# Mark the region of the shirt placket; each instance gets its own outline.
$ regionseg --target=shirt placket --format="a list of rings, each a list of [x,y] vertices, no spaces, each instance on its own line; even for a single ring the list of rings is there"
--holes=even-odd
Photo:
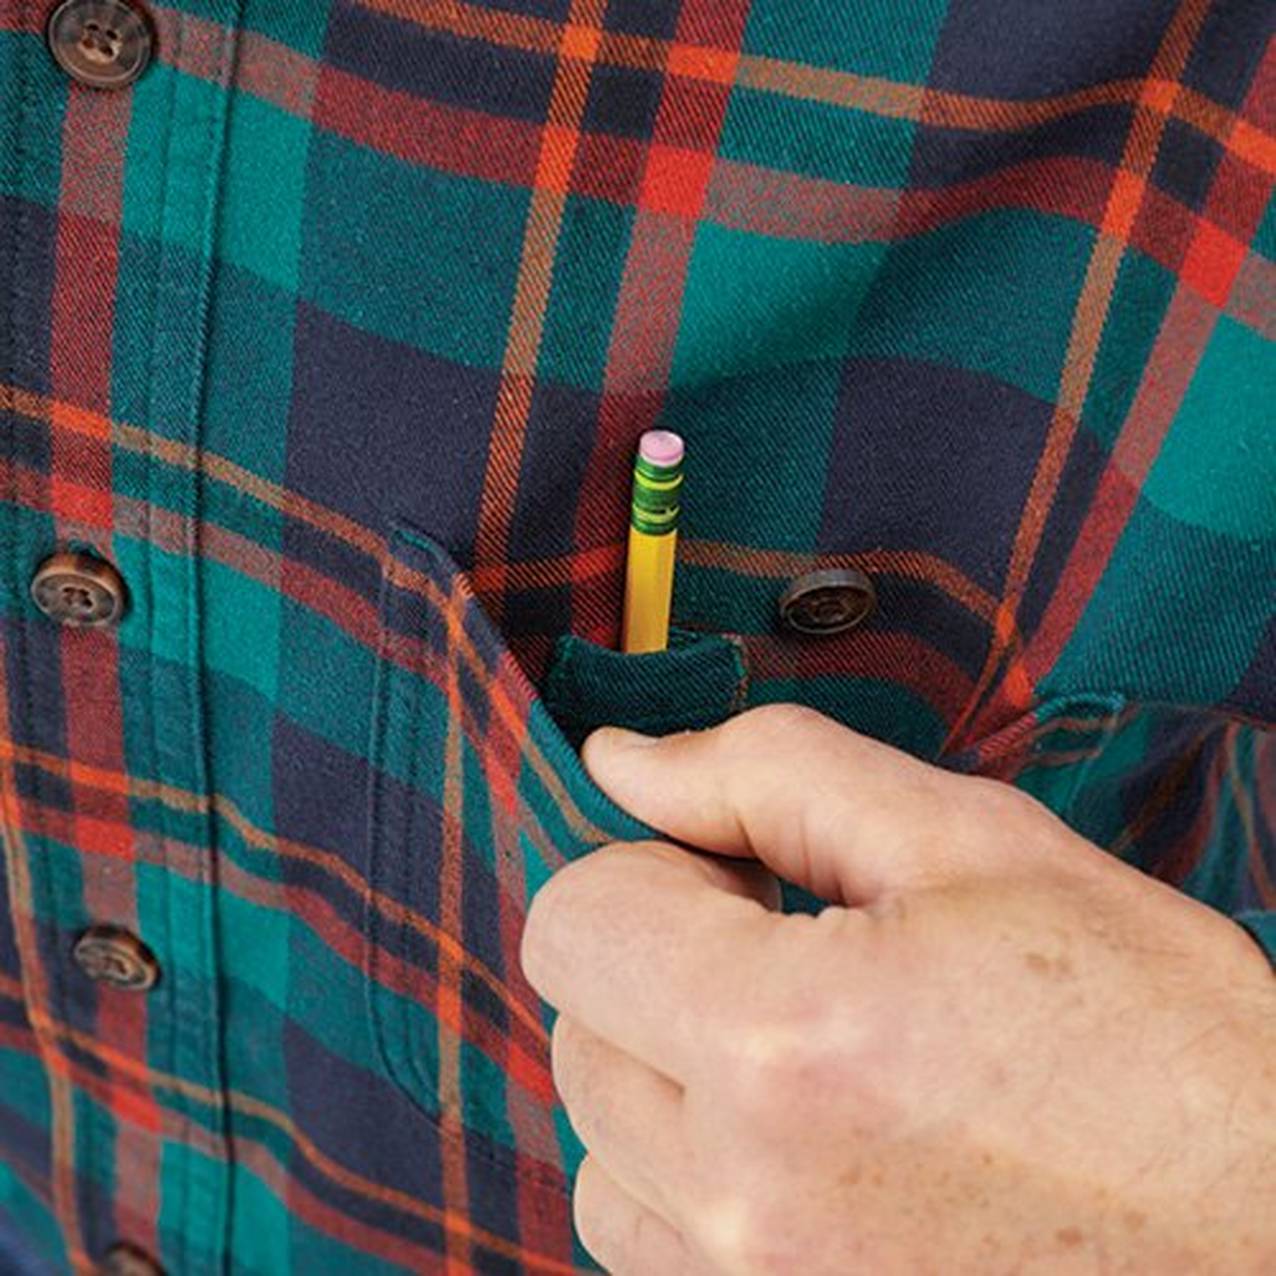
[[[16,247],[10,334],[48,332],[47,347],[12,342],[9,526],[10,608],[5,673],[13,763],[4,769],[7,872],[29,1015],[39,1038],[49,1086],[50,1193],[75,1270],[135,1273],[223,1270],[229,1201],[229,1146],[222,1076],[215,910],[216,860],[205,746],[200,624],[198,457],[207,301],[237,6],[204,3],[199,18],[119,0],[69,0],[24,6],[18,162],[30,194],[29,232]]]

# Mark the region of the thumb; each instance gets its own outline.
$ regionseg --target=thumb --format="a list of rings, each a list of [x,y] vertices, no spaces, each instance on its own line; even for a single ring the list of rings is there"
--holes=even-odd
[[[866,903],[885,893],[950,876],[960,855],[959,819],[975,800],[964,777],[951,775],[798,705],[758,707],[713,729],[655,738],[612,727],[597,729],[585,742],[581,756],[590,775],[615,802],[674,839],[717,854],[755,857],[777,874],[827,900],[850,905]]]

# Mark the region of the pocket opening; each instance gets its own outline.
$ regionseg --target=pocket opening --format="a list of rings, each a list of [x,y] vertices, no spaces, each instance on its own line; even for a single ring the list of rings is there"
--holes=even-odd
[[[543,703],[573,747],[578,749],[586,736],[597,727],[610,724],[655,735],[714,726],[741,710],[748,700],[748,678],[743,641],[733,635],[673,627],[666,650],[628,655],[571,634],[560,636],[555,645],[542,690]]]

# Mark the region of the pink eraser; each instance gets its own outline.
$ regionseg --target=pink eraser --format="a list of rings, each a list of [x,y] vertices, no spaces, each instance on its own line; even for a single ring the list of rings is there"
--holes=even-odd
[[[683,458],[685,450],[684,441],[678,434],[664,430],[649,430],[641,436],[639,444],[639,453],[642,458],[652,465],[667,467],[678,464]]]

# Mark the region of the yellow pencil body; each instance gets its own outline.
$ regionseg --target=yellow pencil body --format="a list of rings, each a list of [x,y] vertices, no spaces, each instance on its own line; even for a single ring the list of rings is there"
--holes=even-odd
[[[660,535],[649,535],[630,525],[628,539],[628,567],[625,584],[622,650],[628,654],[664,650],[668,643],[677,535],[676,531]]]
[[[623,652],[636,654],[663,650],[667,647],[671,613],[684,443],[676,433],[654,429],[642,435],[635,460],[626,571],[621,646]]]

